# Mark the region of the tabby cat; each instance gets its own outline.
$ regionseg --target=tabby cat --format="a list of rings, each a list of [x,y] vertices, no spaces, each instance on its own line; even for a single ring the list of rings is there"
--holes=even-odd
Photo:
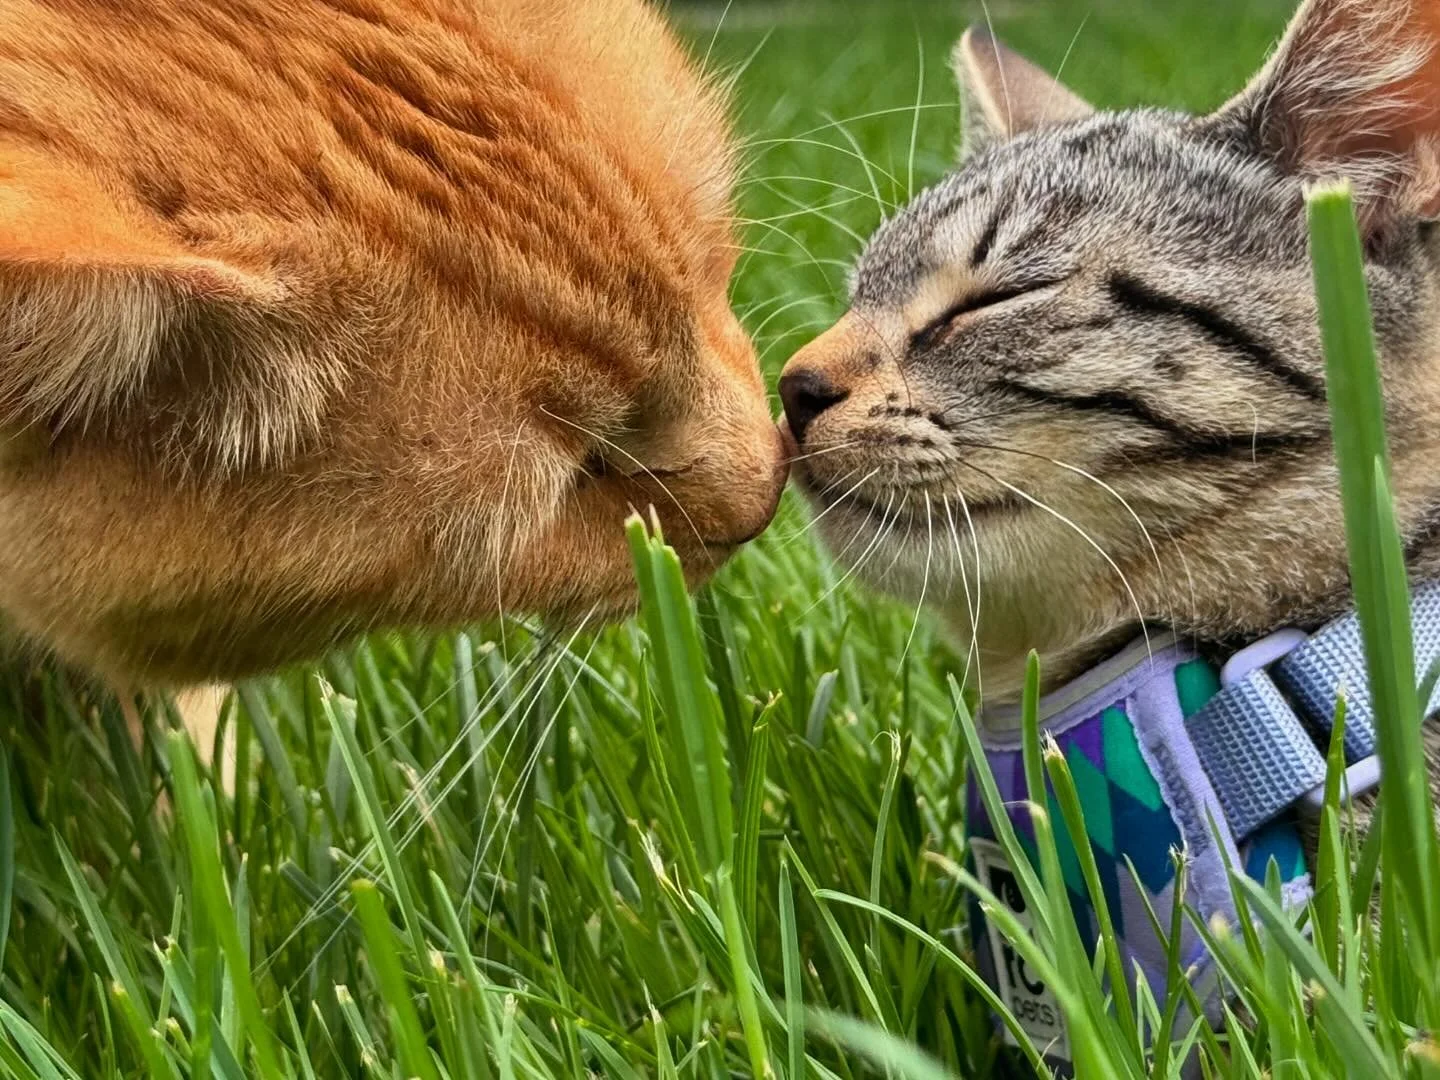
[[[506,610],[580,617],[618,612],[632,604],[632,576],[621,524],[628,510],[652,505],[697,580],[769,522],[785,478],[782,453],[750,345],[726,303],[737,251],[731,217],[732,156],[721,89],[703,78],[644,0],[14,0],[0,6],[0,614],[10,633],[118,684],[171,685],[233,678],[313,655],[349,635],[375,627],[454,624]]]
[[[962,166],[883,225],[858,261],[848,315],[790,361],[780,383],[790,432],[805,456],[798,480],[818,509],[828,544],[873,583],[910,598],[934,601],[964,647],[973,642],[986,700],[1016,697],[1028,649],[1038,649],[1047,686],[1059,685],[1133,636],[1142,622],[1165,625],[1204,644],[1237,645],[1282,626],[1315,627],[1349,606],[1348,576],[1308,250],[1303,192],[1317,178],[1347,178],[1356,190],[1383,369],[1397,508],[1415,578],[1440,575],[1440,236],[1440,4],[1433,0],[1308,0],[1262,73],[1216,113],[1199,117],[1155,108],[1102,113],[982,31],[967,32],[954,55],[969,114]]]

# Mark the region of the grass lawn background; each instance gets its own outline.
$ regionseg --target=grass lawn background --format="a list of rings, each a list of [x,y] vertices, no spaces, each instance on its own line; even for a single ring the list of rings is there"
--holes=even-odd
[[[168,763],[164,741],[137,759],[113,706],[92,703],[60,683],[0,682],[0,740],[9,754],[0,817],[0,938],[0,1076],[263,1075],[264,1045],[283,1046],[281,1070],[295,1076],[420,1075],[406,1032],[426,1029],[450,1076],[729,1076],[751,1072],[722,895],[686,871],[686,834],[661,769],[674,723],[649,690],[656,661],[634,623],[546,647],[518,623],[457,636],[378,639],[312,671],[246,687],[232,716],[241,733],[241,765],[259,776],[233,803],[204,788],[234,912],[230,942],[206,907],[203,862],[152,805]],[[735,912],[767,1001],[785,1010],[787,977],[808,1006],[875,1021],[963,1075],[992,1075],[997,1048],[985,1016],[958,976],[908,934],[852,905],[815,903],[808,885],[866,899],[958,947],[964,900],[945,863],[960,856],[958,739],[944,683],[955,661],[915,612],[853,591],[804,532],[804,514],[790,496],[775,526],[723,573],[701,602],[748,858],[735,868]],[[960,124],[947,55],[962,28],[985,17],[973,3],[738,3],[675,6],[674,20],[716,68],[738,69],[737,124],[749,143],[741,212],[753,221],[734,294],[772,381],[786,357],[842,312],[846,267],[884,212],[950,167]],[[989,11],[1002,36],[1099,105],[1159,104],[1209,109],[1246,81],[1291,11],[1280,1],[997,3]],[[800,1046],[817,1066],[856,1076],[871,1068],[810,1022]],[[356,918],[355,879],[374,879],[394,931]],[[227,946],[244,950],[249,979],[220,959]],[[771,1042],[783,1068],[795,1051],[783,1036]],[[379,843],[367,812],[389,822]]]

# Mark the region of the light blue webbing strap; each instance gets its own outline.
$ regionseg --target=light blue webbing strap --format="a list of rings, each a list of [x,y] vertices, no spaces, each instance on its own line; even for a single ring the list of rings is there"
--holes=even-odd
[[[1322,792],[1326,771],[1325,752],[1338,698],[1345,696],[1346,782],[1352,797],[1378,784],[1373,707],[1369,690],[1358,617],[1353,611],[1308,636],[1293,630],[1280,631],[1239,652],[1222,671],[1222,689],[1187,721],[1186,728],[1238,842],[1302,799],[1314,805]],[[1418,586],[1412,593],[1412,619],[1417,677],[1423,681],[1440,656],[1440,582]],[[1425,715],[1440,711],[1440,692],[1433,694]]]

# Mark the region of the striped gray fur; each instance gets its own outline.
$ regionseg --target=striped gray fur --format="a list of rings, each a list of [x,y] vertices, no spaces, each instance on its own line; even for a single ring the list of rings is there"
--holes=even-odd
[[[1031,647],[1052,686],[1148,624],[1162,624],[1217,650],[1289,624],[1312,628],[1349,605],[1346,557],[1309,260],[1304,192],[1316,180],[1344,177],[1355,187],[1384,379],[1398,515],[1416,577],[1440,575],[1440,244],[1432,223],[1440,209],[1438,0],[1309,0],[1267,68],[1228,105],[1208,117],[1148,108],[1099,113],[986,34],[972,30],[956,50],[971,131],[959,168],[882,224],[853,269],[850,314],[791,361],[781,385],[802,456],[798,482],[823,515],[819,527],[834,552],[874,586],[939,609],[987,698],[1014,697]],[[802,377],[826,389],[822,408],[801,394]]]

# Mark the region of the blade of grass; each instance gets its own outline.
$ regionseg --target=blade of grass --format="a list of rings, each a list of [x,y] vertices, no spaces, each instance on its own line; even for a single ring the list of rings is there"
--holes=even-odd
[[[191,859],[193,886],[198,895],[191,902],[202,904],[219,940],[226,962],[226,974],[233,981],[237,1007],[256,1060],[257,1071],[264,1080],[279,1080],[282,1074],[278,1052],[255,991],[241,935],[235,923],[222,869],[213,819],[203,800],[189,739],[181,733],[172,732],[167,739],[168,756],[171,765],[178,813]]]
[[[1326,364],[1328,396],[1350,558],[1352,586],[1364,640],[1387,809],[1384,824],[1385,862],[1420,921],[1417,930],[1429,956],[1440,952],[1440,906],[1433,903],[1440,862],[1425,772],[1403,551],[1390,496],[1384,405],[1362,255],[1348,184],[1318,184],[1307,193],[1313,271]]]
[[[769,1053],[757,1003],[745,933],[741,921],[729,866],[722,866],[718,872],[716,884],[719,895],[722,920],[726,945],[729,955],[736,1003],[754,1077],[763,1078],[773,1075],[769,1065]]]
[[[805,1076],[805,1014],[803,980],[793,892],[791,885],[788,860],[782,859],[780,864],[778,894],[787,1034],[788,1080],[802,1080]]]
[[[0,742],[0,971],[3,969],[12,911],[15,876],[15,835],[10,778],[9,760],[4,745]]]
[[[438,1080],[408,982],[395,946],[393,928],[375,884],[362,879],[352,883],[351,891],[373,969],[389,1014],[391,1032],[399,1046],[400,1058],[408,1075],[426,1080]]]

